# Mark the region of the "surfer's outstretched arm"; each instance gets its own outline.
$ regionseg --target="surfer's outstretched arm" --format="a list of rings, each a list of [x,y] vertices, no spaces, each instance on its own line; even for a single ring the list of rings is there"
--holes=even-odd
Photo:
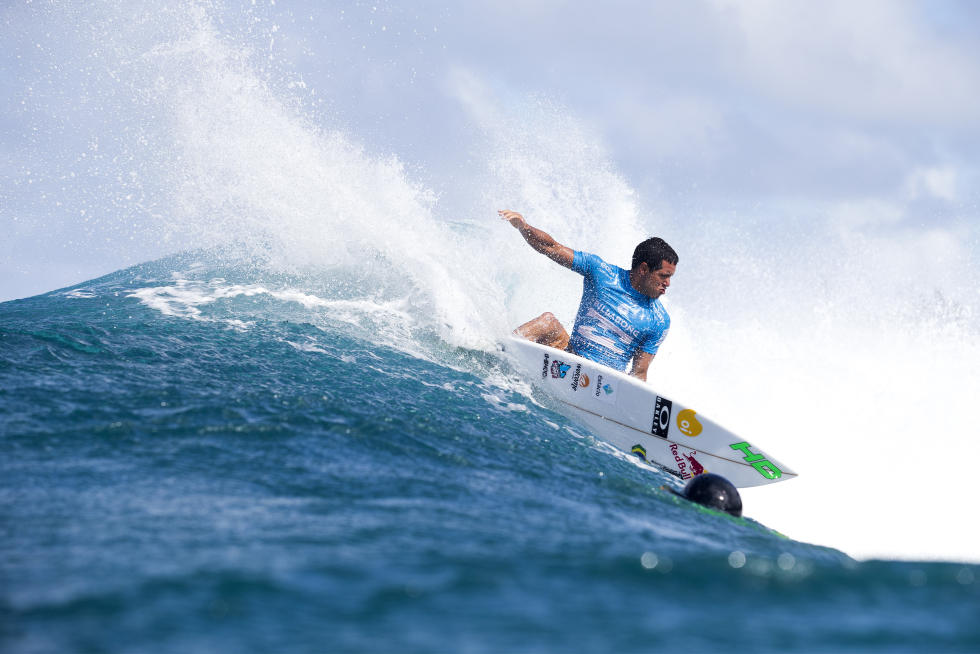
[[[518,230],[530,246],[536,251],[543,254],[564,267],[571,268],[574,260],[574,253],[572,249],[557,242],[547,233],[529,225],[521,214],[513,211],[501,210],[497,213]]]

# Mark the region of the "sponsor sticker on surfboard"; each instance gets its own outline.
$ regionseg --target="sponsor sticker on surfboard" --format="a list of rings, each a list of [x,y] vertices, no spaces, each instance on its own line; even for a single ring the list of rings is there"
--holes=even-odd
[[[652,425],[651,430],[652,434],[661,438],[667,439],[669,435],[671,415],[672,411],[672,402],[658,394],[656,398]]]
[[[551,348],[514,337],[507,342],[507,350],[529,375],[538,378],[541,384],[559,403],[562,412],[593,431],[599,438],[626,452],[631,453],[681,479],[686,479],[710,471],[725,477],[739,488],[775,482],[795,477],[796,473],[761,449],[719,425],[675,398],[668,399],[646,384],[621,372],[609,369],[568,352]]]
[[[606,375],[598,374],[597,376],[596,385],[593,396],[601,402],[612,405],[616,405],[618,401],[617,384],[615,380]]]

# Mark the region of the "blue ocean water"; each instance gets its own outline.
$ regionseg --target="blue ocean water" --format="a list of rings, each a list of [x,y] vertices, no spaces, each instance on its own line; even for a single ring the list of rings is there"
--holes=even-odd
[[[980,650],[980,565],[855,559],[831,548],[790,540],[769,525],[700,509],[661,490],[676,480],[617,455],[558,413],[526,385],[501,354],[450,345],[431,325],[403,323],[397,340],[380,305],[359,302],[341,277],[276,273],[192,253],[136,266],[71,288],[0,304],[0,650],[12,652],[556,652],[734,651],[974,652]]]

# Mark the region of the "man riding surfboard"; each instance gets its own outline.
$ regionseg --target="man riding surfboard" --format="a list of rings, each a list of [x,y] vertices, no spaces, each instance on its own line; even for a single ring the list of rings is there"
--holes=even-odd
[[[648,368],[668,332],[670,319],[659,298],[667,291],[679,260],[676,252],[661,238],[650,238],[637,245],[634,251],[630,271],[609,264],[596,255],[574,250],[555,241],[549,234],[528,224],[520,213],[501,209],[498,214],[516,228],[531,247],[561,265],[584,276],[583,293],[573,329],[570,335],[552,313],[547,312],[519,326],[514,332],[531,341],[572,352],[595,362],[623,371],[632,359],[631,375],[645,381]]]

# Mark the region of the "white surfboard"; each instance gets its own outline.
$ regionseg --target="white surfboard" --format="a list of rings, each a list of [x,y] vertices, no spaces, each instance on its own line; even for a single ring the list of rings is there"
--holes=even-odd
[[[558,402],[561,410],[574,420],[590,429],[599,438],[626,452],[631,453],[683,480],[707,472],[719,474],[738,487],[759,486],[795,477],[796,473],[746,440],[725,429],[686,405],[661,395],[643,381],[575,355],[516,337],[509,337],[503,348],[526,374]]]

